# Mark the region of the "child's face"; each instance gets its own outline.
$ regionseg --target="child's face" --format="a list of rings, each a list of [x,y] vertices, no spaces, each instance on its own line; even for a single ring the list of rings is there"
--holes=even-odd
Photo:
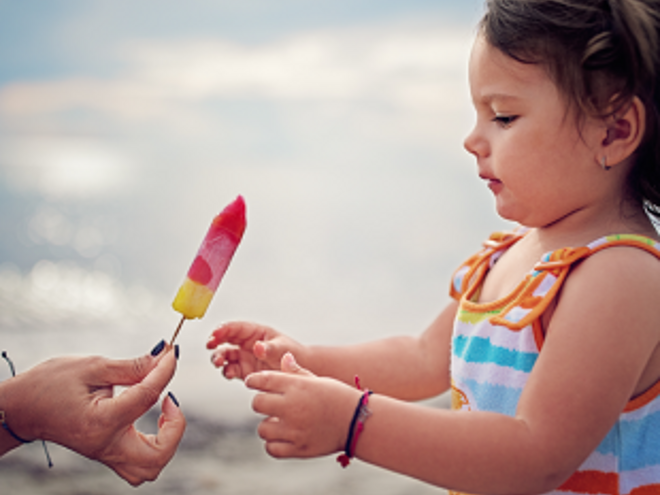
[[[592,204],[599,199],[593,186],[603,172],[598,165],[598,144],[602,139],[603,125],[595,119],[587,119],[579,129],[573,112],[567,110],[567,105],[556,86],[541,65],[520,63],[491,46],[480,35],[475,42],[469,64],[470,89],[477,117],[475,127],[465,141],[465,148],[477,158],[479,176],[486,181],[495,196],[497,211],[503,217],[530,227],[547,226]]]

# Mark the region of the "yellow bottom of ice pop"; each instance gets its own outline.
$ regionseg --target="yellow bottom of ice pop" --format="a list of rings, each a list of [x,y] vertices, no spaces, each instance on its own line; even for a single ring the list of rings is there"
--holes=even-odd
[[[172,304],[173,308],[180,313],[186,318],[190,319],[195,318],[200,318],[204,315],[213,296],[214,292],[210,290],[205,286],[194,282],[190,279],[186,279],[180,288]]]

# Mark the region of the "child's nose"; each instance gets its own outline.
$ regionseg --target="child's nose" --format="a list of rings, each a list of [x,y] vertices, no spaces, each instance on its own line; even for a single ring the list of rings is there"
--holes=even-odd
[[[465,139],[463,144],[465,149],[476,157],[484,156],[487,151],[487,144],[483,138],[483,137],[479,135],[477,127],[475,126]]]

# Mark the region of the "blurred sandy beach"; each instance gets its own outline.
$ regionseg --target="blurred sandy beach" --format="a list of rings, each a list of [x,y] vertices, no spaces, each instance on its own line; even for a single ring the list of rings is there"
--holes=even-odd
[[[346,469],[342,469],[333,457],[309,460],[274,460],[266,454],[256,434],[256,420],[232,424],[215,422],[190,414],[186,433],[175,458],[155,482],[142,485],[137,490],[140,494],[233,495],[338,495],[376,494],[381,495],[443,495],[445,491],[406,477],[355,461]],[[117,495],[136,493],[136,490],[115,476],[109,469],[56,446],[49,445],[56,466],[49,470],[46,465],[41,445],[37,443],[10,454],[0,462],[0,478],[2,482],[2,493],[19,493],[23,495]],[[157,412],[153,411],[141,421],[140,428],[144,431],[151,431],[157,420]],[[438,401],[437,407],[446,406],[446,400]]]

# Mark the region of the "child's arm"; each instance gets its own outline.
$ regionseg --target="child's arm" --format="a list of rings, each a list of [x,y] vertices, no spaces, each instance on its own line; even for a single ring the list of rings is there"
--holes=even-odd
[[[365,461],[448,488],[474,493],[539,493],[553,489],[562,484],[597,446],[612,427],[629,399],[660,376],[660,363],[657,348],[660,337],[660,307],[655,300],[660,290],[660,270],[656,260],[641,252],[613,248],[590,257],[574,270],[565,285],[548,329],[543,349],[522,394],[515,417],[485,412],[459,412],[436,410],[374,394],[368,403],[372,413],[357,444],[356,455]],[[348,386],[298,373],[255,373],[247,381],[247,386],[267,392],[255,396],[254,409],[270,417],[260,425],[259,433],[266,440],[268,451],[276,457],[304,457],[331,453],[343,449],[348,425],[360,393]]]
[[[418,400],[434,396],[448,389],[450,385],[449,376],[450,340],[457,304],[452,300],[431,325],[419,336],[407,336],[395,337],[354,345],[337,347],[319,346],[305,346],[270,328],[252,323],[236,322],[227,324],[214,331],[207,345],[209,349],[218,348],[211,359],[217,367],[224,367],[225,376],[243,378],[252,372],[268,369],[279,369],[281,359],[285,352],[291,352],[302,366],[320,376],[333,377],[353,386],[355,375],[359,376],[362,383],[377,392],[404,400]],[[225,343],[232,344],[231,348],[223,347]]]

